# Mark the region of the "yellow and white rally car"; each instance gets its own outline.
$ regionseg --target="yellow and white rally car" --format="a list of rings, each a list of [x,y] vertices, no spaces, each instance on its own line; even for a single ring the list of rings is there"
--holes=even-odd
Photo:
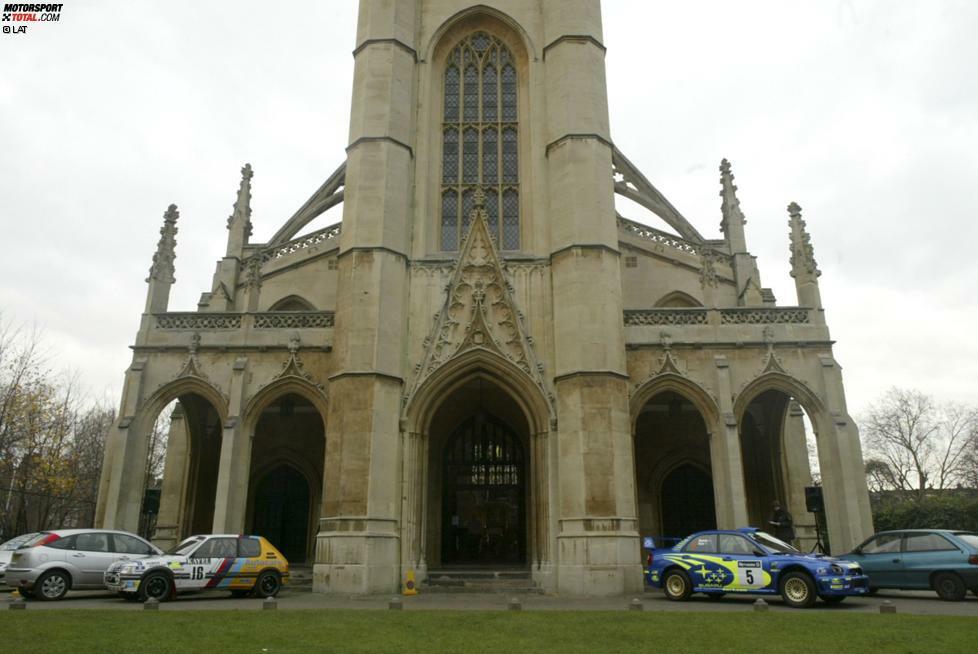
[[[273,597],[288,582],[289,570],[287,559],[270,543],[261,536],[215,535],[199,535],[189,537],[162,556],[130,561],[118,561],[109,566],[104,575],[105,586],[129,601],[145,601],[151,597],[161,602],[174,597],[179,593],[208,590],[226,590],[237,596]]]

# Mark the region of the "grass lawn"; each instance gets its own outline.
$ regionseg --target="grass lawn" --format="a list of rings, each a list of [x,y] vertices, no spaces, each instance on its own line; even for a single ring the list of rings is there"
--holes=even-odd
[[[290,652],[458,652],[465,654],[488,652],[499,654],[541,652],[627,652],[635,654],[654,651],[711,653],[730,652],[816,652],[832,654],[871,652],[898,654],[913,652],[974,652],[978,647],[978,619],[968,617],[889,615],[768,614],[611,612],[479,612],[331,610],[327,611],[164,611],[157,613],[88,610],[37,611],[0,612],[0,641],[4,652],[134,652],[141,654],[164,652],[223,652],[271,654]]]

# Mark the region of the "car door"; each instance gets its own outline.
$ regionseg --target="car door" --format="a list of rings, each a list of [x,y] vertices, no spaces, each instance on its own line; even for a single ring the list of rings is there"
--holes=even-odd
[[[190,577],[187,584],[188,588],[213,588],[218,586],[227,576],[237,558],[237,538],[231,537],[215,537],[207,540],[192,554],[188,564]]]
[[[737,590],[751,592],[763,592],[771,589],[773,580],[770,569],[770,557],[758,555],[758,548],[741,534],[719,534],[719,550],[723,562],[733,575],[733,579],[728,588],[732,590]]]
[[[886,532],[873,537],[857,549],[852,558],[858,561],[869,579],[870,586],[877,588],[899,588],[903,581],[902,576],[903,571],[902,532]]]
[[[116,555],[111,551],[110,542],[111,533],[103,532],[86,532],[77,534],[74,545],[74,551],[69,552],[67,557],[80,572],[80,580],[73,580],[73,587],[78,588],[82,586],[93,588],[99,588],[104,587],[103,573],[115,559]]]
[[[940,534],[932,532],[905,532],[903,540],[903,559],[902,586],[906,588],[921,589],[927,589],[931,587],[930,576],[933,571],[950,565],[956,554],[961,555],[960,550],[946,538]]]

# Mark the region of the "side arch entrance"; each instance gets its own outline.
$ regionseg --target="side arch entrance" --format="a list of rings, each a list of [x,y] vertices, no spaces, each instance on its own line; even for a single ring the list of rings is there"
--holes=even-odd
[[[655,393],[646,399],[637,412],[634,425],[635,471],[640,533],[644,536],[654,536],[658,544],[671,544],[697,531],[717,528],[717,507],[712,468],[713,455],[711,439],[703,413],[687,396],[674,389],[668,388]]]
[[[254,422],[246,528],[249,533],[265,537],[281,552],[292,565],[301,565],[312,561],[323,486],[326,437],[324,419],[319,407],[294,388],[288,387],[256,403],[252,418]]]

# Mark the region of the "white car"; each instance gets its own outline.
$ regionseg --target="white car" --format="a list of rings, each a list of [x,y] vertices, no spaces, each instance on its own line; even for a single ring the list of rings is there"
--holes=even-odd
[[[225,590],[238,597],[248,596],[271,597],[277,594],[289,577],[288,562],[280,552],[264,538],[256,536],[220,535],[201,535],[188,538],[163,555],[140,560],[120,561],[110,566],[104,574],[105,586],[131,601],[145,601],[150,598],[163,601],[173,598],[177,593],[210,590]]]

